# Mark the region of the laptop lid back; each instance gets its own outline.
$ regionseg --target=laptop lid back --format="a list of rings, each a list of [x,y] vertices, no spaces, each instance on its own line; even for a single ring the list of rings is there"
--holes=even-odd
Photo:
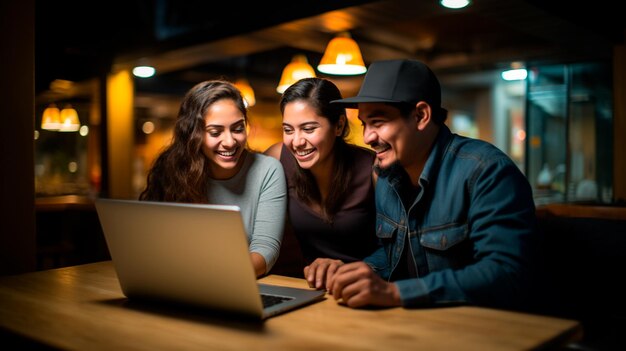
[[[112,260],[118,275],[120,285],[125,296],[166,300],[240,312],[246,314],[262,317],[263,309],[253,268],[249,256],[246,232],[237,206],[188,204],[106,199],[96,199],[95,204]]]

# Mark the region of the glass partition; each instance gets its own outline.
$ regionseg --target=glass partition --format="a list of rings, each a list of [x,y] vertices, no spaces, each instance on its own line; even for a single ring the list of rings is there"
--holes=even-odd
[[[578,64],[534,67],[530,69],[527,102],[527,128],[529,135],[527,150],[527,175],[534,190],[537,205],[555,202],[610,202],[612,198],[612,118],[611,76],[610,63],[582,63]]]

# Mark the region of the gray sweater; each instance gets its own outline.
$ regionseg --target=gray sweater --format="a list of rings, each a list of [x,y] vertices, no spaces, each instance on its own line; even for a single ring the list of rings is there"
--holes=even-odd
[[[266,264],[266,273],[272,268],[278,257],[284,229],[287,201],[287,192],[285,176],[282,166],[277,159],[261,154],[247,151],[242,169],[232,178],[225,180],[210,180],[208,198],[210,203],[218,204],[235,205],[239,206],[248,238],[250,252],[256,252],[264,257]]]

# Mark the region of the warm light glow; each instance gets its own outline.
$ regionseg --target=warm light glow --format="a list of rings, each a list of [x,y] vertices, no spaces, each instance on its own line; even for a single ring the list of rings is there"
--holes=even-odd
[[[74,173],[78,170],[78,166],[77,162],[73,161],[72,161],[68,163],[68,169],[70,173]]]
[[[55,104],[50,104],[49,107],[44,110],[42,118],[41,128],[47,130],[59,130],[61,125],[61,121],[60,112],[58,108],[57,108]]]
[[[66,132],[73,132],[78,131],[80,127],[80,123],[77,112],[71,105],[67,105],[60,113],[61,123],[59,131]]]
[[[142,128],[142,132],[145,134],[150,134],[154,132],[155,128],[155,127],[154,123],[150,121],[147,121],[143,123]]]
[[[331,40],[328,45],[319,65],[316,67],[319,71],[327,74],[340,75],[356,75],[365,73],[367,69],[366,68],[358,45],[351,37],[349,33],[343,32]]]
[[[256,101],[254,92],[248,81],[242,78],[237,80],[234,84],[240,91],[244,99],[244,102],[247,108],[255,105]]]
[[[520,69],[513,69],[505,71],[503,71],[501,75],[503,79],[507,81],[518,80],[523,80],[527,78],[527,70],[522,68]]]
[[[463,8],[469,5],[470,1],[471,0],[441,0],[440,2],[442,6],[447,7],[445,8],[458,9]]]
[[[86,125],[82,125],[79,130],[79,134],[82,136],[87,136],[89,132],[89,127]]]
[[[133,111],[135,93],[133,76],[130,70],[120,70],[108,75],[106,87],[106,105],[107,113],[106,134],[109,141],[108,164],[116,166],[103,170],[102,174],[108,171],[108,175],[100,178],[108,178],[108,196],[113,197],[128,198],[136,196],[132,187],[133,172],[132,167],[135,154],[128,150],[134,150],[135,130],[134,126],[135,121]]]
[[[144,78],[148,78],[154,76],[155,72],[156,71],[154,67],[148,66],[138,66],[134,68],[133,69],[133,75],[137,77]]]
[[[308,63],[308,61],[305,55],[300,54],[294,56],[292,60],[284,69],[281,77],[280,82],[277,88],[277,92],[281,94],[290,86],[294,83],[301,79],[311,77],[316,77],[315,71],[313,69]]]

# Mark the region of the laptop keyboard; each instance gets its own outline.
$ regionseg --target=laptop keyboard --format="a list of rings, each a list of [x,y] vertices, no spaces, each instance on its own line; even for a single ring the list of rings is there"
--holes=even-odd
[[[269,307],[288,300],[292,300],[294,298],[290,297],[282,296],[265,294],[261,294],[263,304],[264,308]]]

